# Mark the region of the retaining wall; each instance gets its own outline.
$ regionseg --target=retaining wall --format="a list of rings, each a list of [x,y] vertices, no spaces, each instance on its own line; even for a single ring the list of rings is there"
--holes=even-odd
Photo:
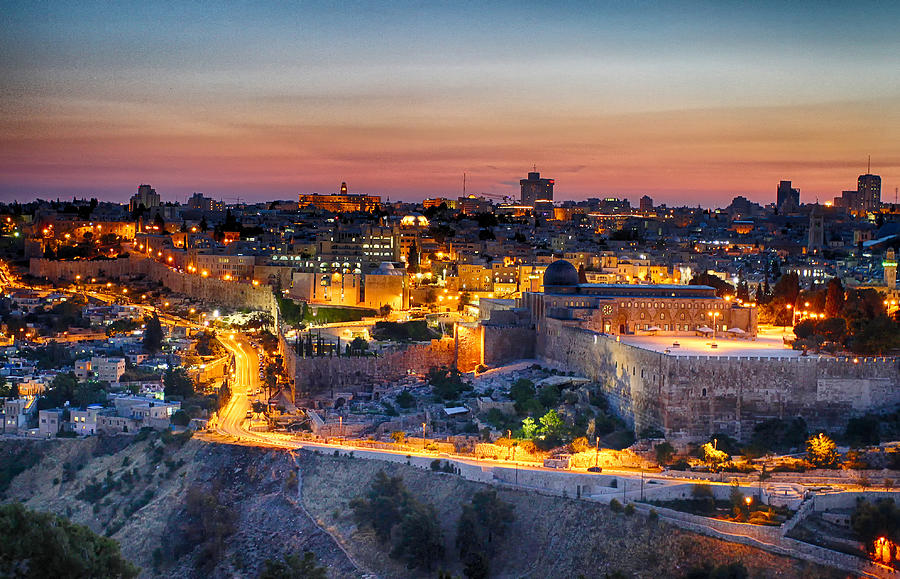
[[[677,442],[706,441],[715,433],[724,433],[741,440],[748,439],[756,424],[770,418],[803,417],[811,430],[842,430],[850,417],[900,404],[900,362],[895,358],[846,358],[838,359],[807,357],[776,358],[762,357],[672,356],[621,343],[612,338],[553,319],[545,319],[536,329],[536,353],[539,358],[573,369],[602,385],[614,409],[638,432],[646,428],[661,428],[668,438]]]

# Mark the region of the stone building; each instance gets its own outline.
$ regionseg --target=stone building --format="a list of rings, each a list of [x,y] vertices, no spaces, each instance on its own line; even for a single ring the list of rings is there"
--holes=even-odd
[[[751,337],[757,333],[757,315],[755,307],[748,307],[717,296],[714,288],[707,286],[678,285],[594,284],[579,283],[578,271],[569,261],[559,260],[547,267],[543,280],[544,292],[524,292],[522,305],[531,312],[532,322],[539,327],[544,317],[579,321],[582,327],[606,334],[621,335],[650,332],[677,335],[690,335],[699,332],[732,332]]]

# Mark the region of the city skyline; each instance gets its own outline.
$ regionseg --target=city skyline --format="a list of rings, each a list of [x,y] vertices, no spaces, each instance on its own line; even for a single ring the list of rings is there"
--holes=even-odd
[[[890,128],[900,125],[900,75],[896,62],[900,41],[890,28],[900,8],[875,2],[857,6],[703,4],[615,6],[578,4],[559,9],[513,4],[417,6],[399,3],[385,7],[360,1],[337,10],[318,3],[295,9],[222,3],[177,9],[151,4],[54,3],[51,8],[8,4],[8,22],[0,34],[5,84],[0,109],[0,200],[86,196],[122,202],[142,183],[151,183],[166,200],[181,201],[197,190],[218,199],[294,199],[297,193],[336,192],[342,180],[354,191],[402,201],[462,194],[462,173],[467,173],[468,192],[518,195],[518,182],[535,165],[542,175],[556,180],[557,200],[618,195],[635,201],[646,193],[658,203],[717,206],[739,194],[763,204],[773,202],[778,181],[791,180],[801,191],[801,202],[827,201],[854,187],[871,154],[873,173],[883,176],[882,198],[889,203],[900,180],[900,144]]]

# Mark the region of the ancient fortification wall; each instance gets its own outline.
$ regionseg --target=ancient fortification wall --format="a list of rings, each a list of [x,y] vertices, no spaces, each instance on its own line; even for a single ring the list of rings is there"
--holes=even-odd
[[[521,326],[484,325],[483,355],[484,363],[491,368],[521,359],[534,358],[535,334],[533,328]]]
[[[324,357],[302,358],[295,355],[290,364],[295,370],[296,397],[307,396],[328,395],[341,392],[371,392],[374,386],[398,380],[411,372],[422,373],[435,366],[453,366],[455,354],[454,339],[447,338],[442,340],[433,340],[429,345],[414,345],[401,351],[393,352],[377,357],[350,358],[344,357],[328,358]]]
[[[278,307],[271,290],[268,286],[254,286],[249,284],[210,278],[178,272],[157,261],[138,256],[130,256],[126,258],[97,261],[61,261],[34,258],[30,260],[30,274],[36,277],[43,277],[55,282],[62,281],[74,281],[79,274],[84,281],[93,277],[101,278],[120,279],[138,275],[144,275],[173,291],[210,303],[235,308],[246,308],[268,312],[278,320]]]
[[[755,424],[770,418],[803,417],[811,430],[834,430],[844,428],[848,419],[866,412],[900,404],[900,362],[893,358],[819,359],[811,357],[775,358],[713,356],[671,356],[627,345],[596,333],[569,325],[559,320],[547,319],[537,331],[536,354],[541,358],[564,365],[603,384],[612,405],[638,432],[648,427],[661,428],[673,440],[702,441],[719,431],[743,440],[749,438]]]

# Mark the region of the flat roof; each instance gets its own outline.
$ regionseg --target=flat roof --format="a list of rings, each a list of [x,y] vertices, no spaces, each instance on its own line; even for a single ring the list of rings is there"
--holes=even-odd
[[[727,337],[721,332],[716,333],[716,348],[712,348],[712,333],[705,336],[640,335],[620,335],[620,341],[632,346],[673,356],[733,356],[792,358],[801,356],[801,351],[791,349],[784,344],[783,338],[793,339],[793,333],[789,330],[782,335],[782,328],[760,328],[756,339]],[[817,357],[811,353],[806,357]],[[679,346],[672,346],[677,342]]]

